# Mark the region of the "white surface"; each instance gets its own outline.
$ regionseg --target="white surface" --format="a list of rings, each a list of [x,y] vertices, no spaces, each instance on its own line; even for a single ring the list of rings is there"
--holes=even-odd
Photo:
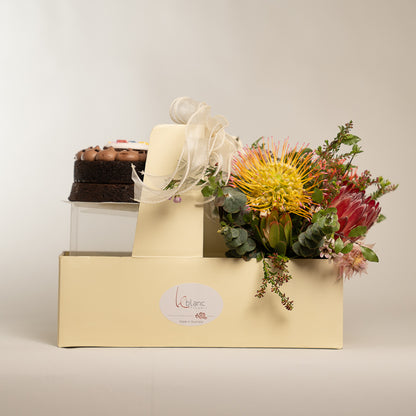
[[[0,135],[4,149],[0,171],[2,177],[0,303],[0,412],[2,416],[29,415],[235,415],[263,414],[314,415],[339,414],[414,415],[416,282],[414,268],[414,167],[415,144],[414,125],[416,85],[415,24],[416,3],[410,0],[292,1],[185,1],[4,0],[0,4]],[[353,118],[365,152],[356,163],[401,184],[399,190],[381,200],[387,220],[370,231],[369,242],[374,240],[381,263],[370,267],[368,275],[345,283],[345,348],[341,351],[286,350],[127,349],[57,349],[56,336],[58,254],[69,247],[70,205],[60,202],[69,195],[73,172],[73,155],[80,149],[122,137],[148,137],[153,125],[169,122],[168,112],[171,99],[185,95],[205,101],[231,121],[229,131],[247,143],[263,135],[308,142],[314,147],[337,133],[337,126]]]
[[[411,416],[415,415],[414,384],[416,367],[414,357],[415,336],[409,320],[383,322],[373,321],[365,314],[359,325],[347,325],[345,333],[346,342],[343,350],[239,349],[103,349],[89,348],[59,349],[55,347],[54,320],[43,319],[42,325],[34,320],[9,321],[7,336],[2,342],[1,367],[1,407],[3,415],[84,415],[99,414],[104,416],[123,415],[220,415],[251,415],[260,413],[266,415],[391,415]]]

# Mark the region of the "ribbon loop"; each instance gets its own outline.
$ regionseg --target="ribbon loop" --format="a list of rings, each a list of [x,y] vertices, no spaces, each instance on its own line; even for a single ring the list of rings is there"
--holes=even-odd
[[[215,168],[214,175],[218,175],[221,171],[224,180],[228,181],[231,171],[232,159],[235,153],[240,150],[241,145],[237,138],[226,133],[225,129],[228,125],[227,119],[222,116],[211,116],[211,107],[204,103],[195,101],[188,97],[179,97],[172,102],[169,113],[172,120],[178,124],[186,124],[185,133],[185,142],[174,172],[169,176],[160,178],[161,188],[155,188],[145,185],[132,166],[132,179],[134,183],[134,200],[143,203],[158,203],[166,201],[173,197],[202,187],[201,183],[205,180],[208,168]],[[150,175],[144,173],[145,177]],[[145,189],[145,193],[141,192]]]

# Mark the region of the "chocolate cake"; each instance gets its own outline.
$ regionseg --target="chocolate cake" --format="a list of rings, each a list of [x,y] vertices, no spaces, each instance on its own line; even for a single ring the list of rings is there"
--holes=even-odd
[[[98,146],[81,150],[76,155],[76,159],[74,165],[74,181],[69,198],[70,201],[91,202],[129,202],[134,203],[134,186],[131,177],[133,164],[140,177],[142,177],[140,172],[144,171],[147,153],[148,144],[143,142],[130,142],[122,140],[110,143],[102,149]]]

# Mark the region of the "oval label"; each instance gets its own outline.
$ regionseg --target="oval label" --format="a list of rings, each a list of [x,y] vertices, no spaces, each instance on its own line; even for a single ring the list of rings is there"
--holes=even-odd
[[[161,297],[160,302],[160,308],[163,315],[170,321],[183,326],[199,326],[210,322],[219,316],[223,308],[223,301],[220,295],[212,287],[197,283],[186,283],[176,285],[167,290]]]

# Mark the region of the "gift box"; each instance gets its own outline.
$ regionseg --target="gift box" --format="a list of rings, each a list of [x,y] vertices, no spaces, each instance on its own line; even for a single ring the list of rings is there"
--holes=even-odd
[[[225,248],[221,236],[216,233],[217,225],[205,215],[208,208],[199,202],[198,191],[191,191],[181,197],[181,202],[176,204],[170,200],[155,204],[140,204],[132,253],[116,253],[72,250],[60,256],[58,346],[63,347],[91,346],[108,347],[249,347],[342,348],[343,290],[342,280],[337,278],[337,270],[328,260],[316,259],[290,260],[288,269],[293,277],[285,286],[284,292],[297,303],[293,311],[283,309],[279,296],[269,293],[262,299],[254,297],[263,277],[262,263],[253,259],[249,261],[224,257]],[[152,132],[146,168],[148,186],[173,171],[182,150],[186,126],[173,126],[157,126]],[[79,221],[73,221],[72,235],[78,236]],[[106,209],[118,210],[116,203]]]
[[[86,346],[129,347],[285,347],[308,348],[342,348],[342,281],[337,279],[333,267],[328,261],[303,259],[290,262],[293,277],[284,291],[297,302],[294,310],[289,312],[283,308],[277,295],[269,294],[260,300],[254,296],[262,278],[261,264],[255,261],[245,262],[237,259],[181,256],[164,257],[74,256],[63,254],[60,258],[60,282],[58,346],[63,347]]]

